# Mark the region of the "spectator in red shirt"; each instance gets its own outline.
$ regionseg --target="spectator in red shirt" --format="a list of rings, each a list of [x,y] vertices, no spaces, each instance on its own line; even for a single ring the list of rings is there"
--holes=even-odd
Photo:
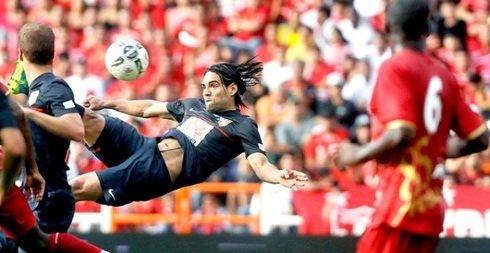
[[[470,22],[476,19],[478,14],[476,13],[483,12],[488,13],[488,7],[489,5],[488,0],[461,0],[458,5],[457,8],[457,13],[459,17],[468,22]]]
[[[130,9],[133,17],[138,18],[143,14],[146,13],[150,16],[152,26],[157,29],[165,29],[165,8],[167,0],[139,0],[137,1],[130,1]]]
[[[451,71],[451,72],[455,72],[455,63],[456,53],[461,50],[463,49],[461,45],[461,43],[459,39],[456,35],[447,33],[443,38],[443,46],[436,51],[436,57],[443,61]]]
[[[468,20],[466,20],[467,26],[467,48],[470,53],[481,48],[481,43],[479,38],[481,32],[482,26],[488,26],[487,21],[489,17],[488,11],[484,10],[480,10],[473,13],[471,14],[472,18]]]
[[[130,11],[126,9],[122,8],[118,10],[117,15],[117,25],[114,29],[114,30],[111,34],[111,41],[115,41],[121,39],[129,39],[140,40],[139,35],[134,29],[133,31],[132,23],[133,19],[132,19]]]
[[[380,4],[380,8],[379,12],[370,19],[370,23],[376,31],[385,31],[386,23],[386,11],[390,0],[381,0]]]
[[[268,8],[261,4],[259,0],[246,0],[246,7],[235,16],[230,19],[228,23],[228,32],[234,35],[232,36],[223,38],[220,43],[231,48],[233,51],[235,57],[240,50],[248,50],[252,56],[256,48],[263,42],[263,29],[268,21]]]
[[[315,87],[318,87],[324,84],[325,80],[328,75],[334,71],[333,67],[325,62],[322,58],[320,48],[316,46],[308,48],[307,55],[305,58],[305,64],[304,68],[303,73],[304,78]]]
[[[214,2],[216,1],[212,1],[206,4],[201,11],[200,20],[205,27],[206,25],[208,32],[208,41],[212,43],[218,42],[222,37],[226,35],[227,29],[226,24],[226,20],[224,20],[220,14],[220,7]]]
[[[456,52],[454,62],[454,68],[453,72],[463,92],[464,92],[467,87],[468,87],[470,74],[470,61],[468,53],[464,51],[460,50],[460,51]]]
[[[277,35],[277,25],[273,23],[268,23],[265,28],[264,35],[264,43],[259,46],[256,51],[257,59],[265,63],[273,60],[275,51],[279,46],[279,42],[278,44],[276,33]]]
[[[123,5],[122,7],[122,1],[116,0],[108,0],[103,2],[105,2],[104,8],[103,8],[99,11],[98,20],[99,23],[109,27],[116,27],[118,22],[118,14],[120,9],[124,7]]]
[[[206,219],[207,217],[218,216],[224,217],[229,214],[225,208],[219,206],[219,202],[216,196],[211,194],[203,194],[201,201],[201,205],[198,210],[194,212],[194,215]],[[227,232],[230,228],[230,224],[225,222],[220,224],[221,223],[214,223],[212,219],[209,219],[207,223],[206,220],[203,222],[195,224],[193,228],[195,233],[208,235],[215,234],[223,234]]]
[[[480,49],[474,50],[471,54],[471,59],[472,59],[471,63],[473,72],[480,74],[484,82],[490,83],[490,25],[486,24],[482,24],[480,27],[479,39],[480,45]]]
[[[328,168],[334,167],[332,156],[332,150],[334,150],[335,146],[345,141],[348,141],[350,134],[348,130],[340,125],[335,112],[332,108],[323,108],[318,114],[317,123],[312,129],[310,134],[305,137],[305,141],[303,146],[303,150],[305,159],[305,167],[311,174],[315,175],[313,179],[321,177],[324,173],[328,173]]]

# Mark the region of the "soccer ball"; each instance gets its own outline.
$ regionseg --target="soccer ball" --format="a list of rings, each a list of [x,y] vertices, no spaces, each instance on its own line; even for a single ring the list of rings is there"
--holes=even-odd
[[[105,65],[110,74],[119,80],[130,81],[139,78],[147,69],[149,61],[148,53],[144,46],[137,41],[129,39],[122,39],[114,42],[109,46],[105,53]]]

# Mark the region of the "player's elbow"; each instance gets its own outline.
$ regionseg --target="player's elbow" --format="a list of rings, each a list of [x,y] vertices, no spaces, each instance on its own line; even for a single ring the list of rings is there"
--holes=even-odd
[[[83,125],[81,128],[77,128],[77,129],[71,132],[71,134],[70,139],[74,141],[79,142],[83,140],[84,136],[84,130]]]
[[[25,158],[26,154],[26,145],[23,137],[19,130],[9,130],[11,131],[2,133],[2,146],[4,154],[18,159]]]
[[[84,127],[84,125],[80,115],[77,113],[70,113],[72,114],[68,114],[64,115],[60,118],[59,125],[62,129],[60,129],[63,133],[64,138],[74,141],[78,142],[83,140],[85,132]]]
[[[75,124],[72,124],[68,131],[67,136],[68,134],[67,139],[78,142],[82,141],[84,138],[84,136],[85,132],[83,123],[77,124],[78,123],[73,123]]]
[[[5,154],[15,158],[18,159],[24,159],[26,154],[26,148],[24,144],[19,143],[18,145],[11,146],[7,148],[4,147],[3,149]]]
[[[487,130],[485,133],[476,138],[471,141],[470,142],[468,146],[471,147],[472,147],[472,151],[473,153],[480,152],[487,149],[489,145],[490,141],[490,134]]]
[[[403,149],[407,147],[408,147],[415,137],[415,133],[414,129],[406,127],[403,127],[399,128],[390,129],[386,132],[385,137],[386,141],[390,144],[388,144],[389,148],[399,149]]]

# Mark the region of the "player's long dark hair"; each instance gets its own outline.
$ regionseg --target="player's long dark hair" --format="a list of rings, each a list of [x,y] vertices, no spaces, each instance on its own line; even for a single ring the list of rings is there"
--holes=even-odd
[[[211,72],[216,73],[221,79],[225,86],[229,86],[230,84],[234,83],[238,86],[238,91],[235,95],[235,105],[238,107],[246,107],[242,99],[243,94],[246,92],[247,88],[255,85],[261,83],[262,66],[262,62],[256,61],[255,57],[254,57],[240,64],[221,63],[213,65],[207,69],[206,73]]]

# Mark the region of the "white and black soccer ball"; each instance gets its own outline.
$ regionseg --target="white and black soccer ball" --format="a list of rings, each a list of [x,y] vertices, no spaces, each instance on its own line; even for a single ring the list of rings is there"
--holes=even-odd
[[[139,78],[147,69],[149,62],[149,58],[148,53],[144,46],[139,41],[128,39],[122,39],[114,42],[109,46],[105,53],[105,65],[110,74],[119,80],[130,81]]]

